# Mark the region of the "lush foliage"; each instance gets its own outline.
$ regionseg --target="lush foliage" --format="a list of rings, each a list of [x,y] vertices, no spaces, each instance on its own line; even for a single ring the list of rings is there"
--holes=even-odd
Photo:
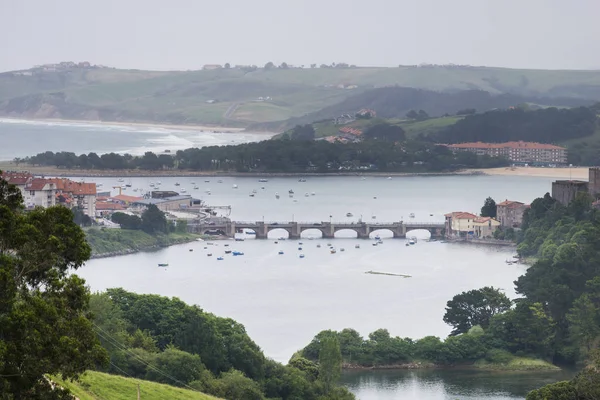
[[[391,143],[385,141],[369,140],[359,143],[341,144],[324,141],[292,140],[268,140],[267,141],[230,146],[216,146],[179,150],[174,157],[168,156],[164,163],[156,164],[151,169],[171,168],[174,164],[179,169],[203,171],[272,172],[334,172],[348,170],[397,171],[417,172],[438,171],[450,171],[465,167],[482,168],[508,165],[506,160],[464,152],[453,154],[447,147],[419,141],[410,141]],[[120,169],[148,169],[144,160],[150,156],[148,152],[142,157],[110,153],[98,158],[94,153],[88,154],[86,163],[81,162],[81,157],[69,152],[44,152],[25,160],[30,164],[71,168]],[[400,137],[394,132],[395,137]]]
[[[547,385],[539,389],[532,391],[527,395],[526,400],[594,400],[600,398],[600,357],[596,351],[591,357],[591,361],[572,381],[565,381]]]
[[[106,353],[97,340],[88,317],[89,292],[80,278],[68,270],[80,268],[90,255],[90,249],[86,242],[84,233],[73,221],[73,214],[66,208],[59,206],[44,209],[39,208],[26,213],[22,213],[22,201],[19,189],[0,178],[0,392],[9,399],[60,398],[67,395],[61,391],[53,391],[43,374],[55,374],[67,378],[76,377],[84,371],[106,361]]]
[[[476,142],[487,142],[528,141],[546,143],[553,143],[592,135],[596,128],[596,112],[588,107],[578,107],[566,109],[549,108],[531,111],[526,111],[520,108],[505,110],[497,110],[468,116],[434,135],[435,140],[447,143]]]
[[[324,370],[306,359],[298,358],[287,367],[265,358],[260,349],[248,336],[242,325],[230,319],[217,317],[204,311],[196,306],[190,306],[175,298],[168,298],[155,295],[139,295],[119,289],[110,289],[106,292],[92,295],[90,304],[96,319],[96,331],[103,345],[109,351],[111,361],[110,372],[194,389],[228,399],[253,399],[260,400],[266,398],[295,399],[353,399],[351,394],[335,385],[335,368],[326,367],[328,379],[324,381],[320,376]],[[336,358],[328,358],[331,362],[324,364],[330,367]]]
[[[485,201],[480,214],[483,217],[489,217],[496,218],[497,214],[497,208],[496,203],[493,198],[489,197],[488,196]]]
[[[364,136],[366,139],[383,141],[392,142],[400,142],[405,141],[406,138],[404,130],[399,126],[386,123],[379,123],[369,128],[364,132]]]
[[[485,329],[489,326],[491,318],[495,315],[509,310],[511,306],[511,301],[502,291],[493,287],[485,287],[481,289],[464,292],[453,297],[453,299],[447,302],[446,312],[443,318],[444,322],[454,327],[451,335],[455,335],[465,333],[475,326],[480,326]]]

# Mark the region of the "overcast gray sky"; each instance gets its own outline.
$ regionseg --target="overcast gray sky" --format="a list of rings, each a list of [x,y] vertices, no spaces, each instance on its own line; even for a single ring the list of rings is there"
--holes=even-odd
[[[370,0],[366,1],[332,0],[0,0],[0,71],[27,68],[35,64],[63,61],[84,61],[124,68],[155,69],[198,69],[205,63],[262,64],[268,61],[299,64],[345,62],[365,66],[394,66],[400,64],[447,63],[530,68],[567,69],[600,68],[600,22],[600,0]]]

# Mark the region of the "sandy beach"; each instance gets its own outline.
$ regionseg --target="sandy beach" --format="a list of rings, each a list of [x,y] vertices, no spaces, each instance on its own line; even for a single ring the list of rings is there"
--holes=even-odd
[[[1,116],[0,120],[19,122],[19,121],[26,122],[53,123],[78,124],[105,126],[124,126],[144,128],[157,128],[178,130],[187,131],[204,131],[224,133],[234,133],[244,131],[244,128],[239,128],[218,126],[196,125],[165,124],[148,122],[135,122],[113,121],[81,120],[53,119],[38,119],[14,118]],[[260,131],[252,133],[263,133],[266,135],[274,135],[274,132],[263,132]]]
[[[481,174],[489,175],[513,176],[518,177],[544,177],[560,179],[588,180],[589,171],[589,167],[555,168],[531,167],[500,167],[502,168],[478,169],[473,169],[468,171],[483,173]]]

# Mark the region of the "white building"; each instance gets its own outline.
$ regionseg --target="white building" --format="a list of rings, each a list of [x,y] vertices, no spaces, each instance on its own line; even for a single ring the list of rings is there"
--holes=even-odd
[[[47,179],[39,178],[34,178],[25,185],[23,192],[24,203],[27,208],[40,207],[47,208],[56,205],[56,184]]]

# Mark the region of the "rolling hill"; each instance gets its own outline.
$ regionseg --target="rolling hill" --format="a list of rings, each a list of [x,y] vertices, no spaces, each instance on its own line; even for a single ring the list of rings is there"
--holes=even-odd
[[[139,384],[140,390],[141,398],[145,400],[162,400],[166,399],[189,400],[218,400],[217,398],[206,394],[163,384],[93,371],[88,371],[81,376],[79,381],[74,382],[66,381],[56,378],[51,379],[61,386],[70,390],[72,394],[81,400],[97,400],[101,399],[124,400],[135,399],[137,395],[137,387]]]
[[[108,68],[69,68],[57,71],[21,71],[0,73],[0,116],[28,118],[50,118],[190,124],[221,125],[242,127],[311,115],[329,107],[340,104],[339,108],[350,106],[356,97],[377,88],[396,86],[448,93],[460,91],[487,92],[492,96],[506,94],[530,99],[563,98],[586,100],[600,99],[600,71],[569,71],[525,70],[481,67],[431,66],[425,67],[405,66],[396,68],[315,68],[263,69],[239,68],[193,71],[157,71],[123,70]],[[417,98],[414,106],[405,102],[405,108],[418,108]]]

